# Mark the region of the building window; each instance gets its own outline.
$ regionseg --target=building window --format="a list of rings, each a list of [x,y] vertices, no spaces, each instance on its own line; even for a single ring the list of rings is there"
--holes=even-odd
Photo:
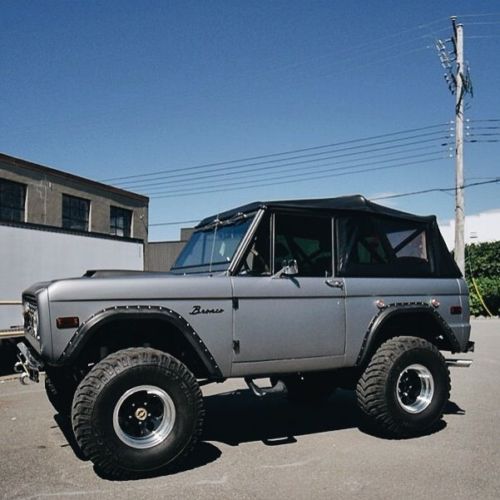
[[[131,226],[132,212],[129,210],[117,207],[111,206],[110,211],[110,234],[123,237],[131,237]]]
[[[62,227],[66,229],[85,231],[88,231],[89,225],[89,217],[90,201],[84,199],[63,194],[62,211]]]
[[[0,220],[12,222],[24,222],[25,218],[25,203],[26,187],[25,185],[3,179],[0,179]]]

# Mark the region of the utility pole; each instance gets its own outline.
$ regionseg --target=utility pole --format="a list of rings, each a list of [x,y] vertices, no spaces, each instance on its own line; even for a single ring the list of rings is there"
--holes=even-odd
[[[454,253],[456,262],[463,275],[465,275],[465,247],[464,234],[465,230],[464,179],[463,150],[464,140],[464,82],[465,78],[464,63],[463,40],[463,25],[456,22],[456,17],[451,17],[454,33],[456,56],[456,73],[455,77],[456,81],[455,124],[455,148],[456,170],[455,175],[456,179],[455,204],[455,242]]]
[[[446,41],[436,40],[436,46],[441,63],[446,72],[444,76],[451,93],[455,95],[455,195],[455,243],[454,254],[455,260],[461,272],[465,275],[465,242],[464,238],[465,226],[464,189],[464,158],[463,154],[464,144],[464,102],[466,94],[473,94],[469,73],[469,69],[464,60],[464,45],[463,25],[457,22],[456,16],[451,16],[453,36]],[[453,45],[450,51],[447,47],[450,43]]]

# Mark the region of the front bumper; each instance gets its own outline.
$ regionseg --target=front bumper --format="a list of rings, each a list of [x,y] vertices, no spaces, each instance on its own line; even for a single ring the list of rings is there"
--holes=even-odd
[[[43,361],[23,342],[19,342],[17,345],[18,351],[17,355],[18,361],[15,366],[15,371],[23,374],[21,381],[26,377],[35,382],[39,382],[39,375],[42,370],[43,372],[44,365]]]

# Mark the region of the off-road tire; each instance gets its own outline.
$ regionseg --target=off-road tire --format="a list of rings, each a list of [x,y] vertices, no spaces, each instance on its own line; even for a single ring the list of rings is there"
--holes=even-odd
[[[193,449],[201,433],[204,415],[202,395],[196,379],[186,366],[173,356],[151,348],[130,348],[111,354],[94,366],[79,385],[75,394],[72,410],[72,424],[76,440],[84,453],[96,466],[100,473],[110,478],[125,479],[143,476],[160,469],[166,472],[180,463]],[[116,425],[118,412],[127,401],[127,394],[136,391],[139,395],[142,387],[153,387],[170,400],[174,408],[172,423],[170,429],[161,442],[141,448],[135,446],[124,441],[122,429],[127,423]],[[168,420],[166,411],[160,421]]]
[[[432,427],[440,420],[449,397],[451,387],[449,371],[444,358],[435,346],[422,338],[406,336],[400,336],[388,340],[379,347],[360,378],[356,388],[358,403],[367,424],[380,433],[392,437],[408,437],[420,434]],[[418,406],[416,397],[412,407],[409,402],[411,411],[405,409],[406,400],[402,399],[408,395],[401,390],[402,377],[413,370],[422,370],[424,382],[416,377],[417,392],[428,384],[432,389],[427,388],[427,398],[423,398],[422,409]]]
[[[69,383],[65,377],[50,372],[46,372],[45,377],[45,388],[48,399],[56,411],[63,416],[69,416],[71,413],[72,402],[76,384]]]
[[[335,392],[336,388],[332,377],[322,373],[308,373],[306,374],[296,374],[270,378],[273,386],[278,379],[283,381],[287,390],[287,398],[292,402],[296,404],[309,404],[320,403],[326,400]]]

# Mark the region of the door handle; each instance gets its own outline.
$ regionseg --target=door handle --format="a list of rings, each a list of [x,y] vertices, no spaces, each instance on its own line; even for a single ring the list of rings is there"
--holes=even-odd
[[[333,288],[337,288],[342,289],[344,288],[344,282],[341,280],[330,279],[326,279],[325,282],[327,285]]]

